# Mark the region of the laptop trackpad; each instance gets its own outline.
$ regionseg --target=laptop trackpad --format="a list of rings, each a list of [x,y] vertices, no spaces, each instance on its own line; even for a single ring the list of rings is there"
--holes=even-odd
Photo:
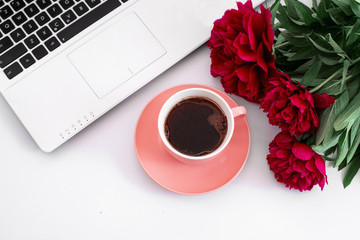
[[[77,49],[68,56],[70,60],[99,98],[102,98],[116,88],[166,53],[166,51],[154,36],[135,13],[130,13],[93,38]]]

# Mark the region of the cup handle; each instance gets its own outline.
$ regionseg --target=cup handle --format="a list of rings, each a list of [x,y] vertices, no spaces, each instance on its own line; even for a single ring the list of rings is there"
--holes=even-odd
[[[234,118],[240,116],[245,116],[247,113],[247,111],[245,107],[243,106],[239,106],[237,107],[231,108],[231,110],[233,114]]]

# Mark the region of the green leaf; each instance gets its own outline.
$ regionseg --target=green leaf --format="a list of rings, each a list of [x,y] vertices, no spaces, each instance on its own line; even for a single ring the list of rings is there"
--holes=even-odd
[[[349,104],[339,116],[338,115],[335,121],[334,126],[334,127],[336,131],[339,131],[343,129],[348,125],[352,118],[355,118],[360,116],[360,104],[359,106],[360,98],[360,91],[351,101]]]
[[[346,3],[349,1],[339,0],[332,0],[333,4],[334,3],[341,8],[344,13],[348,16],[352,15],[353,13],[352,9],[351,8],[350,4]]]
[[[312,49],[310,48],[308,48],[302,51],[298,51],[292,55],[292,56],[288,58],[288,61],[296,61],[304,59],[308,59],[312,57],[313,55],[314,54]]]
[[[300,36],[292,34],[286,31],[283,31],[281,35],[287,43],[287,45],[285,46],[291,45],[303,48],[307,48],[311,45],[310,44],[306,38],[304,36],[300,35]]]
[[[334,154],[337,149],[337,146],[333,146],[335,147],[332,147],[328,149],[323,153],[327,156]]]
[[[316,93],[321,94],[325,93],[329,95],[335,96],[340,94],[344,91],[341,90],[341,82],[338,80],[332,80],[328,82],[317,91]]]
[[[332,46],[334,50],[339,56],[343,56],[349,59],[349,58],[345,52],[338,44],[338,43],[335,42],[330,33],[328,33],[325,37],[326,41]]]
[[[337,57],[338,58],[330,58],[324,57],[320,55],[318,56],[321,61],[326,65],[331,66],[333,66],[342,62],[342,60]]]
[[[335,117],[332,113],[334,110],[334,104],[332,107],[325,109],[321,115],[319,128],[318,129],[316,135],[316,146],[319,146],[324,139],[326,135],[328,135],[327,138],[329,139],[332,135],[334,131],[333,130],[333,124],[331,124],[335,121]],[[325,150],[321,151],[322,152]]]
[[[351,64],[350,63],[348,60],[345,60],[344,62],[342,74],[341,85],[341,91],[344,87],[346,82],[346,78],[347,76],[348,70]]]
[[[330,138],[330,139],[326,144],[324,143],[321,145],[314,146],[312,147],[314,151],[319,152],[325,152],[331,148],[337,145],[338,144],[339,138],[341,134],[337,133],[334,133]]]
[[[347,17],[348,18],[341,8],[331,8],[327,10],[331,18],[336,24],[341,25],[346,25],[348,21]]]
[[[347,109],[344,110],[344,114],[342,113],[336,120],[334,124],[334,127],[336,131],[339,131],[345,128],[349,129],[355,121],[356,119],[360,117],[360,104],[354,111],[354,112],[349,113]]]
[[[352,99],[358,91],[360,87],[360,81],[358,81],[357,79],[347,84],[348,86],[349,94],[349,98]]]
[[[309,28],[308,28],[304,26],[300,26],[294,23],[289,17],[286,12],[284,7],[281,5],[280,4],[278,9],[279,15],[278,13],[277,18],[281,24],[281,27],[286,29],[292,32],[292,33],[296,33],[300,34],[307,33],[310,31]]]
[[[353,144],[354,140],[357,135],[358,134],[359,136],[360,134],[360,132],[358,133],[357,134],[360,125],[360,118],[356,119],[356,120],[352,126],[350,138],[350,144]]]
[[[296,1],[298,2],[295,2],[295,9],[297,13],[297,14],[300,18],[305,24],[305,25],[310,26],[318,21],[314,18],[312,16],[313,13],[311,9],[304,4],[300,2]]]
[[[322,65],[322,62],[317,60],[317,58],[315,58],[315,61],[311,68],[308,70],[304,76],[303,81],[300,82],[306,87],[316,78],[319,72]]]
[[[305,74],[308,70],[314,63],[314,58],[311,59],[301,65],[297,68],[296,69],[294,72],[296,74]]]
[[[345,162],[349,163],[353,157],[355,153],[359,146],[360,142],[360,131],[356,131],[356,137],[353,142],[349,147],[349,149],[346,159],[347,157],[347,161]]]
[[[334,161],[336,160],[327,156],[322,155],[321,157],[325,160],[328,161]]]
[[[360,156],[356,156],[351,162],[346,174],[344,178],[343,183],[344,188],[346,188],[352,181],[354,177],[357,173],[360,168]]]
[[[325,48],[320,45],[310,37],[307,37],[308,39],[316,49],[322,52],[326,53],[330,53],[331,54],[335,52],[331,50],[329,50]]]
[[[360,19],[358,19],[358,20],[355,24],[350,27],[344,29],[347,29],[346,36],[346,45],[349,45],[355,42],[360,37],[355,33],[359,33],[360,31]]]
[[[321,144],[323,141],[323,145],[328,145],[332,138],[334,131],[334,123],[336,119],[336,118],[345,108],[349,102],[349,95],[347,90],[342,93],[340,97],[335,100],[334,104],[324,111],[322,115],[321,114],[320,124],[319,128],[316,134],[317,134],[316,143],[317,146]]]
[[[271,5],[270,10],[270,11],[272,15],[271,19],[271,23],[274,27],[274,22],[276,17],[279,6],[281,4],[280,1],[281,0],[277,0]]]
[[[318,6],[317,13],[317,17],[320,19],[324,20],[328,18],[330,18],[330,16],[326,10],[325,1],[320,1]]]
[[[351,1],[350,4],[352,10],[356,16],[360,17],[360,4],[355,0],[349,0]]]
[[[317,0],[312,0],[312,6],[315,11],[317,11],[318,7],[317,2]]]
[[[285,3],[287,11],[289,17],[296,20],[299,20],[298,15],[295,8],[295,1],[293,0],[285,0]]]
[[[348,131],[343,131],[339,139],[338,154],[336,161],[334,166],[337,167],[343,162],[348,152],[349,145],[348,136]]]
[[[348,165],[346,161],[343,161],[338,167],[338,171],[339,171],[343,169]]]

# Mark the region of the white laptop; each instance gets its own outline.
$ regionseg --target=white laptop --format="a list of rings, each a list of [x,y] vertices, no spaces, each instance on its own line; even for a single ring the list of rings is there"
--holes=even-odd
[[[0,90],[5,99],[41,149],[46,152],[50,152],[76,134],[127,97],[150,81],[208,40],[214,20],[221,17],[226,9],[236,8],[236,0],[27,0],[2,0],[0,4]],[[262,1],[256,0],[252,4],[257,5]]]

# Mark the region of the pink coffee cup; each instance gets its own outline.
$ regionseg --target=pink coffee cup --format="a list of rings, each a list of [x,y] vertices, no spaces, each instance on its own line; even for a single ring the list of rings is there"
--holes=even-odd
[[[159,113],[158,118],[158,131],[161,141],[163,145],[172,156],[178,160],[188,164],[198,164],[206,162],[213,159],[221,153],[225,149],[229,142],[232,136],[234,131],[235,119],[237,117],[245,116],[247,112],[245,107],[241,106],[231,108],[223,98],[216,93],[210,90],[201,88],[190,88],[178,92],[171,96],[163,105]],[[200,97],[211,100],[213,102],[222,110],[225,115],[227,119],[227,132],[223,141],[214,151],[208,154],[200,156],[195,156],[187,155],[178,151],[171,145],[166,137],[164,128],[167,117],[169,113],[175,105],[184,100],[193,97]]]

